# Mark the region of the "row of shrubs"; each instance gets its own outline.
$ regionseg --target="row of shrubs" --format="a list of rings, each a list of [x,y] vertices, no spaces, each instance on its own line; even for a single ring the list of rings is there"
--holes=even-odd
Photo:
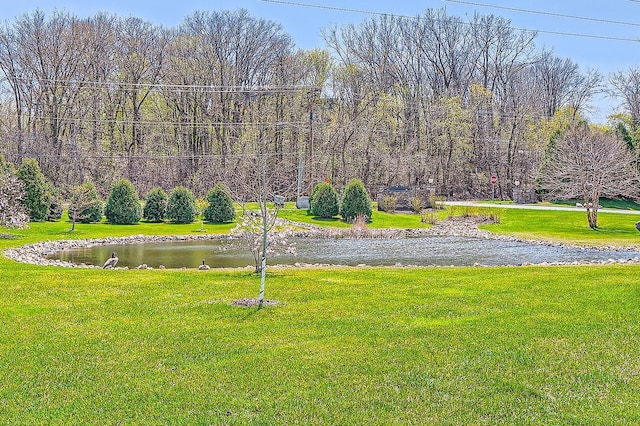
[[[192,223],[199,213],[193,193],[187,187],[176,187],[168,194],[160,187],[153,188],[146,194],[143,207],[133,183],[123,178],[112,186],[106,202],[102,201],[94,184],[87,182],[73,188],[70,197],[69,216],[73,223],[80,222],[87,223],[100,221],[104,215],[109,222],[116,224],[136,224],[143,218],[151,222],[159,222],[168,220],[178,223]],[[24,159],[17,171],[0,156],[0,168],[13,174],[24,183],[25,196],[22,201],[29,213],[29,220],[34,221],[57,220],[62,216],[62,198],[59,191],[45,179],[35,159]],[[340,215],[344,221],[352,222],[359,217],[372,218],[372,203],[363,183],[357,179],[353,179],[345,186],[341,198],[331,183],[323,182],[316,185],[310,198],[310,213],[321,218],[331,218]],[[210,190],[206,197],[206,206],[202,212],[204,220],[215,223],[229,222],[235,219],[235,210],[230,192],[224,184],[218,183]]]
[[[368,193],[362,181],[353,178],[343,189],[342,197],[340,198],[334,187],[329,182],[323,182],[316,185],[313,190],[310,199],[310,213],[316,217],[325,218],[330,218],[340,215],[344,221],[352,222],[357,218],[363,216],[370,220],[372,213],[372,203]]]
[[[176,187],[168,194],[160,187],[153,188],[146,195],[143,209],[133,184],[124,178],[113,185],[104,207],[92,182],[85,183],[73,189],[69,210],[69,216],[74,221],[89,223],[101,220],[103,213],[109,222],[116,224],[136,224],[143,218],[150,222],[160,222],[168,220],[178,223],[192,223],[199,213],[194,194],[187,187]],[[235,211],[230,193],[225,185],[218,183],[210,190],[206,197],[207,205],[203,212],[203,218],[209,222],[221,223],[232,221],[235,217]]]
[[[143,218],[150,222],[160,222],[168,220],[178,223],[190,223],[194,221],[199,212],[192,192],[186,187],[175,187],[169,195],[160,187],[153,188],[146,195],[143,209],[132,182],[122,179],[113,185],[104,207],[92,182],[85,183],[73,189],[69,210],[69,217],[75,222],[99,222],[104,214],[109,222],[116,224],[135,224]],[[341,200],[333,185],[324,182],[316,185],[310,198],[310,213],[321,218],[330,218],[340,215],[343,220],[352,222],[359,216],[370,218],[372,214],[372,202],[361,180],[354,179],[345,186]],[[206,197],[207,205],[202,212],[204,220],[215,223],[229,222],[235,219],[235,210],[230,192],[224,184],[218,183],[209,192]]]
[[[80,222],[87,223],[100,221],[104,215],[109,222],[116,224],[136,224],[143,218],[156,223],[166,219],[179,223],[190,223],[194,221],[199,212],[194,195],[187,187],[175,187],[169,195],[160,187],[150,190],[145,197],[144,209],[132,183],[123,178],[112,186],[106,203],[102,201],[93,182],[87,182],[73,188],[70,195],[69,216],[73,223]],[[0,172],[12,174],[24,185],[24,193],[20,201],[28,213],[29,221],[51,221],[61,219],[63,211],[63,201],[59,190],[46,179],[35,159],[25,158],[17,169],[0,155]],[[221,223],[232,221],[236,216],[230,192],[224,184],[216,184],[206,196],[207,205],[202,212],[205,221]]]

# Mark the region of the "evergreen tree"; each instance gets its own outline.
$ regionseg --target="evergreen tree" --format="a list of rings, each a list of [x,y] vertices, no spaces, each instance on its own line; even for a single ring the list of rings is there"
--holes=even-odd
[[[235,217],[235,211],[229,189],[223,183],[217,183],[214,187],[207,195],[208,206],[204,211],[204,216],[206,221],[220,223],[232,221]]]
[[[132,183],[126,179],[121,179],[112,186],[105,208],[105,215],[108,221],[114,224],[134,224],[138,223],[142,215],[142,208],[136,191]]]
[[[151,222],[162,222],[166,216],[167,211],[168,197],[167,193],[160,187],[157,187],[150,190],[147,194],[143,211],[143,217]]]
[[[192,223],[197,215],[197,207],[195,203],[195,198],[192,192],[188,188],[182,187],[175,187],[172,191],[169,197],[167,208],[167,218],[177,223]]]
[[[47,190],[50,196],[50,202],[47,217],[47,221],[55,221],[61,219],[63,211],[63,202],[62,197],[58,188],[47,182]]]
[[[75,187],[72,191],[69,209],[69,216],[73,223],[72,229],[74,229],[75,222],[78,221],[84,223],[98,222],[102,219],[103,211],[103,204],[99,197],[98,193],[95,186],[92,182],[87,182]]]
[[[16,173],[16,177],[23,182],[25,189],[25,196],[22,202],[29,212],[30,221],[45,221],[48,217],[51,200],[49,192],[49,187],[44,177],[36,160],[35,159],[25,158]]]
[[[322,218],[331,218],[339,214],[339,200],[338,193],[330,183],[321,182],[314,187],[310,201],[310,211],[312,215]]]
[[[358,215],[363,215],[369,220],[372,214],[372,202],[364,186],[363,182],[358,179],[352,179],[345,187],[343,191],[341,210],[341,215],[344,221],[353,222]]]

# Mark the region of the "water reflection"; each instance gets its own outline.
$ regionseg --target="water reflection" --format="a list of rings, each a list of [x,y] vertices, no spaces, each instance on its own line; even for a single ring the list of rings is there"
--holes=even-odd
[[[370,265],[443,265],[470,266],[475,264],[492,265],[518,265],[525,263],[592,261],[640,257],[640,253],[618,252],[538,245],[516,242],[457,237],[422,237],[402,239],[297,239],[296,244],[297,255],[281,255],[269,257],[269,264],[293,264],[297,263],[347,265],[365,264]],[[55,258],[75,263],[101,265],[115,250],[120,260],[118,266],[136,267],[141,264],[156,268],[162,265],[168,268],[197,268],[204,261],[213,268],[253,266],[253,258],[241,240],[212,241],[179,241],[152,243],[111,245],[80,249],[70,249],[57,254]]]

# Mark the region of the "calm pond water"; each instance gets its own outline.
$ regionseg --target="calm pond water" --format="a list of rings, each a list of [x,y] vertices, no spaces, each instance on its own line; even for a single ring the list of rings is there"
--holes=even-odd
[[[526,243],[447,236],[397,239],[297,239],[295,245],[297,254],[272,256],[268,260],[269,264],[293,264],[297,263],[347,265],[355,266],[359,264],[392,266],[396,264],[409,265],[471,266],[477,263],[485,265],[519,265],[525,263],[592,261],[612,259],[627,259],[640,257],[639,252],[617,252],[536,245]],[[125,244],[66,250],[52,257],[70,262],[100,265],[115,251],[119,259],[118,265],[134,268],[143,263],[155,268],[162,265],[168,268],[196,268],[204,260],[210,267],[244,267],[254,265],[252,256],[241,241],[182,241],[155,243]]]

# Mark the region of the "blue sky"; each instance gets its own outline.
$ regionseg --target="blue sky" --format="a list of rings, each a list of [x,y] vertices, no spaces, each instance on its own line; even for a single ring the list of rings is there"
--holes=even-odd
[[[572,58],[584,70],[595,68],[605,75],[611,72],[640,66],[640,41],[627,41],[543,33],[543,31],[570,33],[640,40],[640,0],[565,0],[532,2],[528,0],[464,0],[354,0],[290,0],[296,3],[414,16],[422,13],[425,9],[446,7],[450,15],[472,16],[475,11],[503,16],[511,20],[514,27],[539,31],[537,45],[553,49],[557,56]],[[333,24],[358,23],[372,16],[360,13],[282,4],[258,0],[204,0],[176,1],[119,0],[88,2],[84,0],[22,0],[0,7],[0,20],[12,20],[18,15],[38,9],[48,12],[58,9],[67,11],[81,17],[90,16],[99,11],[107,11],[123,16],[136,16],[157,24],[168,26],[178,25],[184,17],[197,10],[234,10],[245,7],[255,17],[269,19],[282,24],[285,30],[293,36],[299,47],[306,49],[323,46],[321,30]],[[602,107],[591,117],[598,122],[610,113],[615,104],[611,99],[602,98],[598,102]],[[614,21],[619,23],[608,23],[549,15],[549,13]],[[501,9],[482,5],[489,5],[548,13],[542,14]]]

